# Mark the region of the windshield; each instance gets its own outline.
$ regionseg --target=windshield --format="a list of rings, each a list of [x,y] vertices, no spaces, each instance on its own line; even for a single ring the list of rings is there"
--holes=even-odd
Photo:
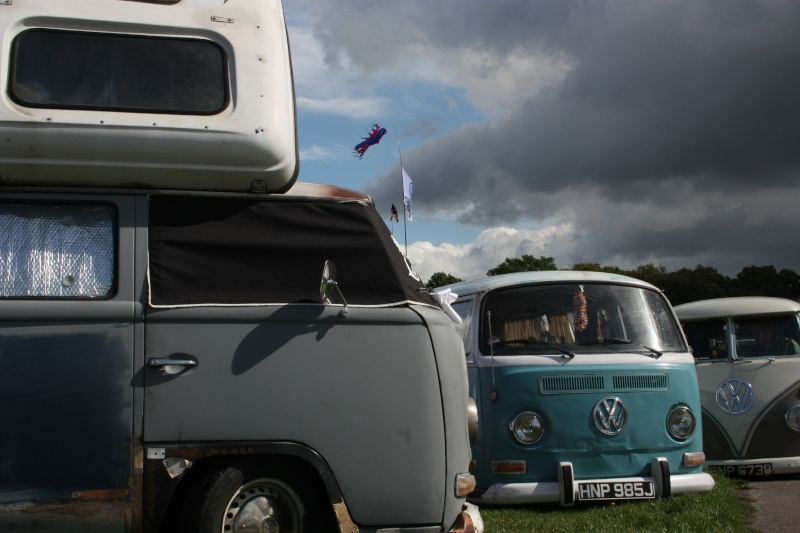
[[[507,288],[490,293],[484,300],[481,324],[481,353],[494,355],[557,354],[570,357],[578,353],[607,353],[612,352],[643,353],[656,357],[667,351],[687,351],[666,299],[658,292],[626,285],[569,283],[565,284],[545,284]]]

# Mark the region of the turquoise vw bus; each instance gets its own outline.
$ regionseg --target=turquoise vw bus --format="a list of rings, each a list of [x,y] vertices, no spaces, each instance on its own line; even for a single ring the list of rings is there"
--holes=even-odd
[[[473,450],[472,470],[478,483],[470,498],[480,504],[514,504],[556,502],[564,506],[586,501],[651,499],[680,493],[712,490],[715,481],[701,470],[704,460],[698,386],[693,359],[670,304],[659,290],[647,283],[625,276],[594,272],[548,271],[501,275],[450,285],[437,290],[441,297],[448,296],[461,320],[459,327],[465,343],[471,397],[477,402],[481,424]]]

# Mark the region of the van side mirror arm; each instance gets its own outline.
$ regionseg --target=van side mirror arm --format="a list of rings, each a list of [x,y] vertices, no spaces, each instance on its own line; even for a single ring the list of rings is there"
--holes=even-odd
[[[343,302],[343,307],[339,316],[347,317],[348,305],[340,289],[336,280],[337,274],[337,270],[335,265],[331,260],[326,260],[323,267],[322,277],[320,287],[320,298],[323,305],[332,305],[331,298],[335,290]]]

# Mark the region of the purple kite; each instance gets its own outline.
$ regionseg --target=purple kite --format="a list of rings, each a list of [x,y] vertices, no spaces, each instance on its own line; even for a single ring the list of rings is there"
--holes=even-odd
[[[386,133],[386,129],[379,126],[379,124],[374,124],[372,131],[369,134],[362,142],[355,146],[354,152],[358,155],[360,160],[369,147],[379,143],[381,139]]]

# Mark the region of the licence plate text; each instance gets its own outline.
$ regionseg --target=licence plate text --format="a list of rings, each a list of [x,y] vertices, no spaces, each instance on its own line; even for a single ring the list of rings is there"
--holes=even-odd
[[[640,482],[594,482],[578,483],[578,499],[582,501],[591,500],[643,499],[655,499],[655,494],[654,483],[650,481],[642,481]]]
[[[731,465],[712,465],[707,468],[709,469],[727,476],[753,477],[773,476],[773,467],[771,463],[765,463],[763,464]]]

